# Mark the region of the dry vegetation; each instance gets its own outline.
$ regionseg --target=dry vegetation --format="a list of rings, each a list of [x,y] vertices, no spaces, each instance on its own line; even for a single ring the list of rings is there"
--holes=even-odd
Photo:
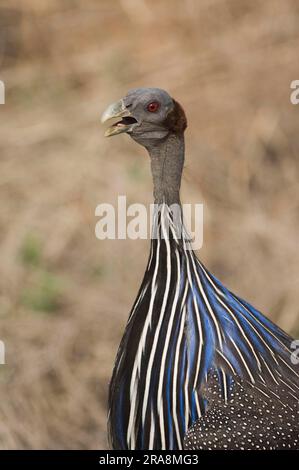
[[[104,448],[106,444],[106,403],[107,387],[117,346],[142,275],[148,252],[148,241],[97,241],[94,234],[96,205],[101,202],[114,202],[118,194],[126,194],[129,202],[151,202],[151,181],[146,153],[126,137],[105,140],[99,122],[100,113],[106,105],[135,86],[157,86],[168,89],[184,106],[189,118],[187,157],[183,188],[183,201],[205,203],[205,244],[199,254],[204,263],[231,288],[257,306],[294,335],[299,335],[298,317],[299,256],[298,245],[299,213],[298,190],[299,164],[299,108],[290,104],[290,82],[298,78],[299,5],[297,0],[256,0],[248,2],[237,0],[122,0],[2,1],[0,8],[0,78],[6,82],[6,106],[0,106],[0,189],[1,195],[0,230],[1,263],[0,268],[0,337],[6,344],[6,366],[0,366],[0,448]]]

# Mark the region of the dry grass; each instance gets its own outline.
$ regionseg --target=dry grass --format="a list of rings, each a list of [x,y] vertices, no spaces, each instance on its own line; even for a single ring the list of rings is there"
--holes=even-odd
[[[157,86],[168,89],[185,107],[190,123],[187,135],[187,158],[183,188],[184,202],[205,202],[205,244],[199,255],[206,265],[232,289],[259,307],[288,331],[299,335],[298,317],[299,256],[298,245],[299,215],[298,190],[299,165],[298,116],[299,108],[289,104],[290,82],[298,77],[299,10],[297,1],[259,0],[244,2],[233,0],[178,0],[60,1],[0,2],[0,76],[7,88],[6,105],[0,107],[1,194],[0,231],[1,260],[0,271],[0,304],[1,338],[6,344],[6,366],[0,366],[0,448],[104,448],[106,444],[106,401],[107,387],[117,346],[146,262],[148,243],[141,241],[97,241],[94,235],[96,205],[102,201],[114,202],[118,194],[126,194],[130,202],[150,202],[151,184],[148,161],[143,150],[124,136],[106,141],[99,125],[99,114],[108,103],[124,95],[128,89],[138,86]]]

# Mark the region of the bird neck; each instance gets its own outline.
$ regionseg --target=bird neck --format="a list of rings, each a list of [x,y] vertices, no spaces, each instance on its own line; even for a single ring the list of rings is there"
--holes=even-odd
[[[167,205],[180,204],[180,189],[184,160],[184,152],[185,148],[184,143],[184,137],[183,133],[179,134],[170,133],[163,141],[156,145],[147,148],[151,158],[151,166],[154,188],[154,199],[156,204],[166,203]]]

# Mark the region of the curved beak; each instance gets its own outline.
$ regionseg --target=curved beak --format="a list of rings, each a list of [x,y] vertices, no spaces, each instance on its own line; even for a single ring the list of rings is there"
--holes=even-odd
[[[131,113],[125,105],[123,98],[121,100],[108,106],[108,108],[104,112],[101,117],[101,122],[103,123],[111,119],[118,118],[122,118],[121,120],[115,123],[106,130],[104,135],[107,137],[115,135],[126,132],[130,132],[134,126],[138,121],[132,117]]]

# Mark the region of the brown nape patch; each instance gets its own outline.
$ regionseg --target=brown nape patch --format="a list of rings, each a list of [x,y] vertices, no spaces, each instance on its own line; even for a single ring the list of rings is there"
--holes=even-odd
[[[182,133],[184,132],[187,127],[187,119],[184,111],[182,107],[177,101],[173,100],[174,104],[174,107],[172,111],[168,114],[166,119],[164,123],[167,128],[171,131],[177,134]]]

